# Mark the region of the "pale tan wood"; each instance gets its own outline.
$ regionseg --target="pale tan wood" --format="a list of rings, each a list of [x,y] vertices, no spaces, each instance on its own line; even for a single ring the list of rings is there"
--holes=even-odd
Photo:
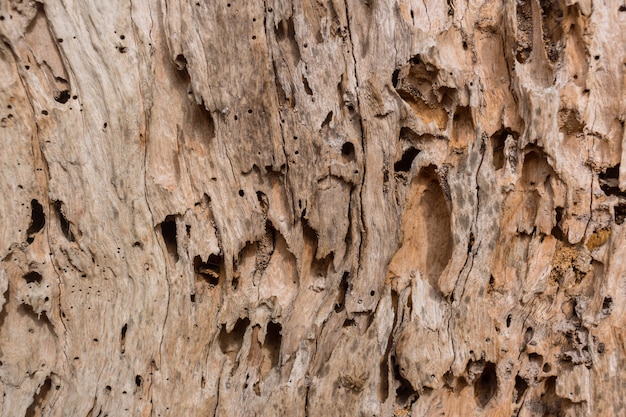
[[[621,166],[626,138],[626,6],[615,0],[602,2],[550,0],[486,1],[335,1],[55,1],[0,1],[0,173],[0,383],[2,416],[392,416],[611,416],[624,414],[626,269],[626,167]]]

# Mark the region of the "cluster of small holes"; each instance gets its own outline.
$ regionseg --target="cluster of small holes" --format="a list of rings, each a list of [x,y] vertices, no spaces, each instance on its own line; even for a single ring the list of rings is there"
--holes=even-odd
[[[2,119],[0,122],[0,127],[4,128],[5,127],[8,125],[8,120],[13,119],[13,114],[9,113],[6,118],[2,118]],[[7,109],[11,110],[12,109],[12,105],[8,104],[10,105],[7,105]]]

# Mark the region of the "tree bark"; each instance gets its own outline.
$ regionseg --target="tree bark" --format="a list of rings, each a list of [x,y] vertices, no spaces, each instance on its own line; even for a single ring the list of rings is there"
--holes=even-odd
[[[7,0],[0,3],[0,173],[0,383],[2,416],[440,416],[608,416],[624,414],[626,281],[626,166],[620,166],[626,139],[626,7],[617,1],[507,0],[503,2],[452,0],[150,1]]]

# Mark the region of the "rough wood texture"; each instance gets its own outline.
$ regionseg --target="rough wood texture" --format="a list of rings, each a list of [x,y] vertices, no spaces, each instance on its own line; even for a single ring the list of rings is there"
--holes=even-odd
[[[0,137],[4,148],[0,155],[0,383],[2,416],[399,416],[609,416],[625,414],[626,202],[626,129],[626,7],[617,0],[508,0],[502,2],[453,0],[143,1],[5,0],[0,2]]]

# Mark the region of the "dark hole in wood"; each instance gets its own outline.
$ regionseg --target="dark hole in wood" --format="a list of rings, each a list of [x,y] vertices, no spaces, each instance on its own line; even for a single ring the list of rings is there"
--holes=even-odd
[[[474,393],[476,401],[480,407],[484,408],[497,392],[497,378],[495,363],[487,362],[481,375],[474,383]]]
[[[295,31],[293,19],[291,18],[285,20],[281,20],[275,28],[275,33],[277,40],[282,41],[286,39],[295,39]]]
[[[343,157],[346,161],[353,161],[355,158],[355,149],[354,145],[350,142],[345,142],[342,146],[341,152]]]
[[[348,327],[352,327],[356,326],[356,322],[352,319],[345,319],[343,325],[344,328]]]
[[[619,178],[619,176],[620,164],[615,165],[615,166],[607,168],[604,173],[600,173],[599,176],[600,179],[606,179],[611,178],[615,179]]]
[[[219,337],[219,343],[222,353],[238,352],[241,347],[243,343],[243,338],[245,334],[246,330],[250,324],[250,321],[247,317],[238,319],[232,331],[228,333],[225,326],[222,326]]]
[[[234,276],[232,279],[231,283],[231,287],[235,292],[238,288],[239,282],[239,277]]]
[[[37,283],[41,283],[42,279],[42,275],[35,271],[30,271],[32,272],[29,272],[23,276],[24,280],[28,283],[32,283],[36,282]]]
[[[620,166],[620,164],[615,165],[615,166],[607,168],[605,172],[599,174],[599,178],[600,186],[604,193],[607,195],[625,196],[626,193],[621,192],[618,182]]]
[[[325,119],[321,125],[321,128],[327,127],[330,123],[332,120],[333,116],[333,112],[331,110],[327,115]]]
[[[528,384],[523,378],[518,375],[516,375],[515,380],[515,385],[514,400],[516,404],[520,403],[522,399],[524,394],[528,388]]]
[[[195,256],[193,264],[194,264],[194,270],[196,278],[196,281],[203,281],[207,283],[211,286],[217,286],[219,283],[220,274],[224,263],[223,256],[211,254],[208,258],[207,262],[203,262],[201,256]]]
[[[395,69],[392,75],[392,84],[394,88],[397,88],[399,79],[399,75],[400,69]]]
[[[256,192],[256,193],[259,204],[263,213],[267,213],[268,207],[269,209],[269,204],[267,196],[263,192],[259,191]]]
[[[264,344],[264,346],[268,351],[271,361],[272,367],[277,367],[279,362],[280,354],[280,349],[282,341],[282,325],[279,323],[269,322],[267,325],[266,334]]]
[[[37,233],[44,227],[45,223],[45,216],[42,205],[34,198],[31,202],[31,223],[26,233],[30,235]]]
[[[504,167],[505,160],[504,150],[506,138],[511,135],[515,141],[519,135],[508,128],[504,128],[499,130],[491,136],[491,142],[493,157],[493,161],[494,169],[498,170]]]
[[[50,390],[52,386],[52,382],[51,378],[46,378],[44,382],[40,387],[36,395],[34,396],[33,401],[26,411],[25,417],[33,417],[42,415],[42,410],[46,402],[47,397]]]
[[[212,138],[215,137],[215,125],[214,120],[212,116],[205,103],[203,98],[201,104],[198,105],[199,113],[203,118],[207,128],[208,138]]]
[[[135,378],[135,383],[137,387],[141,387],[143,379],[142,378],[140,375],[136,375]]]
[[[177,262],[179,258],[177,248],[177,237],[176,218],[172,215],[168,215],[165,219],[161,224],[161,233],[165,243],[167,251],[173,260]]]
[[[394,376],[395,380],[399,382],[399,386],[396,389],[396,402],[398,405],[403,407],[417,400],[418,396],[417,392],[413,388],[409,381],[406,380],[401,374],[399,365],[396,364],[394,367]]]
[[[305,91],[307,94],[308,95],[313,95],[313,92],[309,85],[308,80],[303,74],[302,76],[302,81]]]
[[[556,223],[554,227],[552,228],[551,233],[555,238],[561,241],[565,240],[564,239],[564,234],[561,228],[561,223],[564,211],[564,207],[557,207],[555,208],[556,218]]]
[[[71,95],[69,91],[67,90],[61,90],[63,91],[58,91],[54,93],[54,100],[58,102],[64,104],[70,99]]]
[[[386,353],[381,360],[379,370],[380,374],[379,393],[379,399],[383,404],[387,400],[389,393],[389,371],[388,356]]]
[[[626,203],[620,203],[614,207],[615,219],[616,224],[620,225],[624,223],[624,219],[626,218]]]
[[[534,331],[532,327],[528,327],[525,332],[524,337],[524,343],[527,343],[531,341],[534,335]]]
[[[557,376],[551,376],[544,381],[544,392],[541,396],[541,401],[544,407],[551,411],[552,411],[552,415],[558,415],[556,410],[561,410],[565,400],[556,394],[556,384]]]
[[[72,232],[70,226],[70,222],[66,218],[64,214],[64,210],[61,202],[57,200],[54,204],[55,210],[59,219],[61,230],[66,239],[71,242],[75,242],[75,238]]]
[[[348,284],[349,274],[348,272],[344,272],[339,288],[337,298],[334,309],[337,313],[341,312],[344,308],[345,302],[345,297],[348,290]]]
[[[401,159],[394,164],[394,172],[409,172],[411,168],[413,161],[420,151],[414,147],[409,147],[403,154]]]
[[[125,351],[125,342],[128,326],[127,324],[124,324],[121,330],[120,345],[120,352],[123,354]]]

